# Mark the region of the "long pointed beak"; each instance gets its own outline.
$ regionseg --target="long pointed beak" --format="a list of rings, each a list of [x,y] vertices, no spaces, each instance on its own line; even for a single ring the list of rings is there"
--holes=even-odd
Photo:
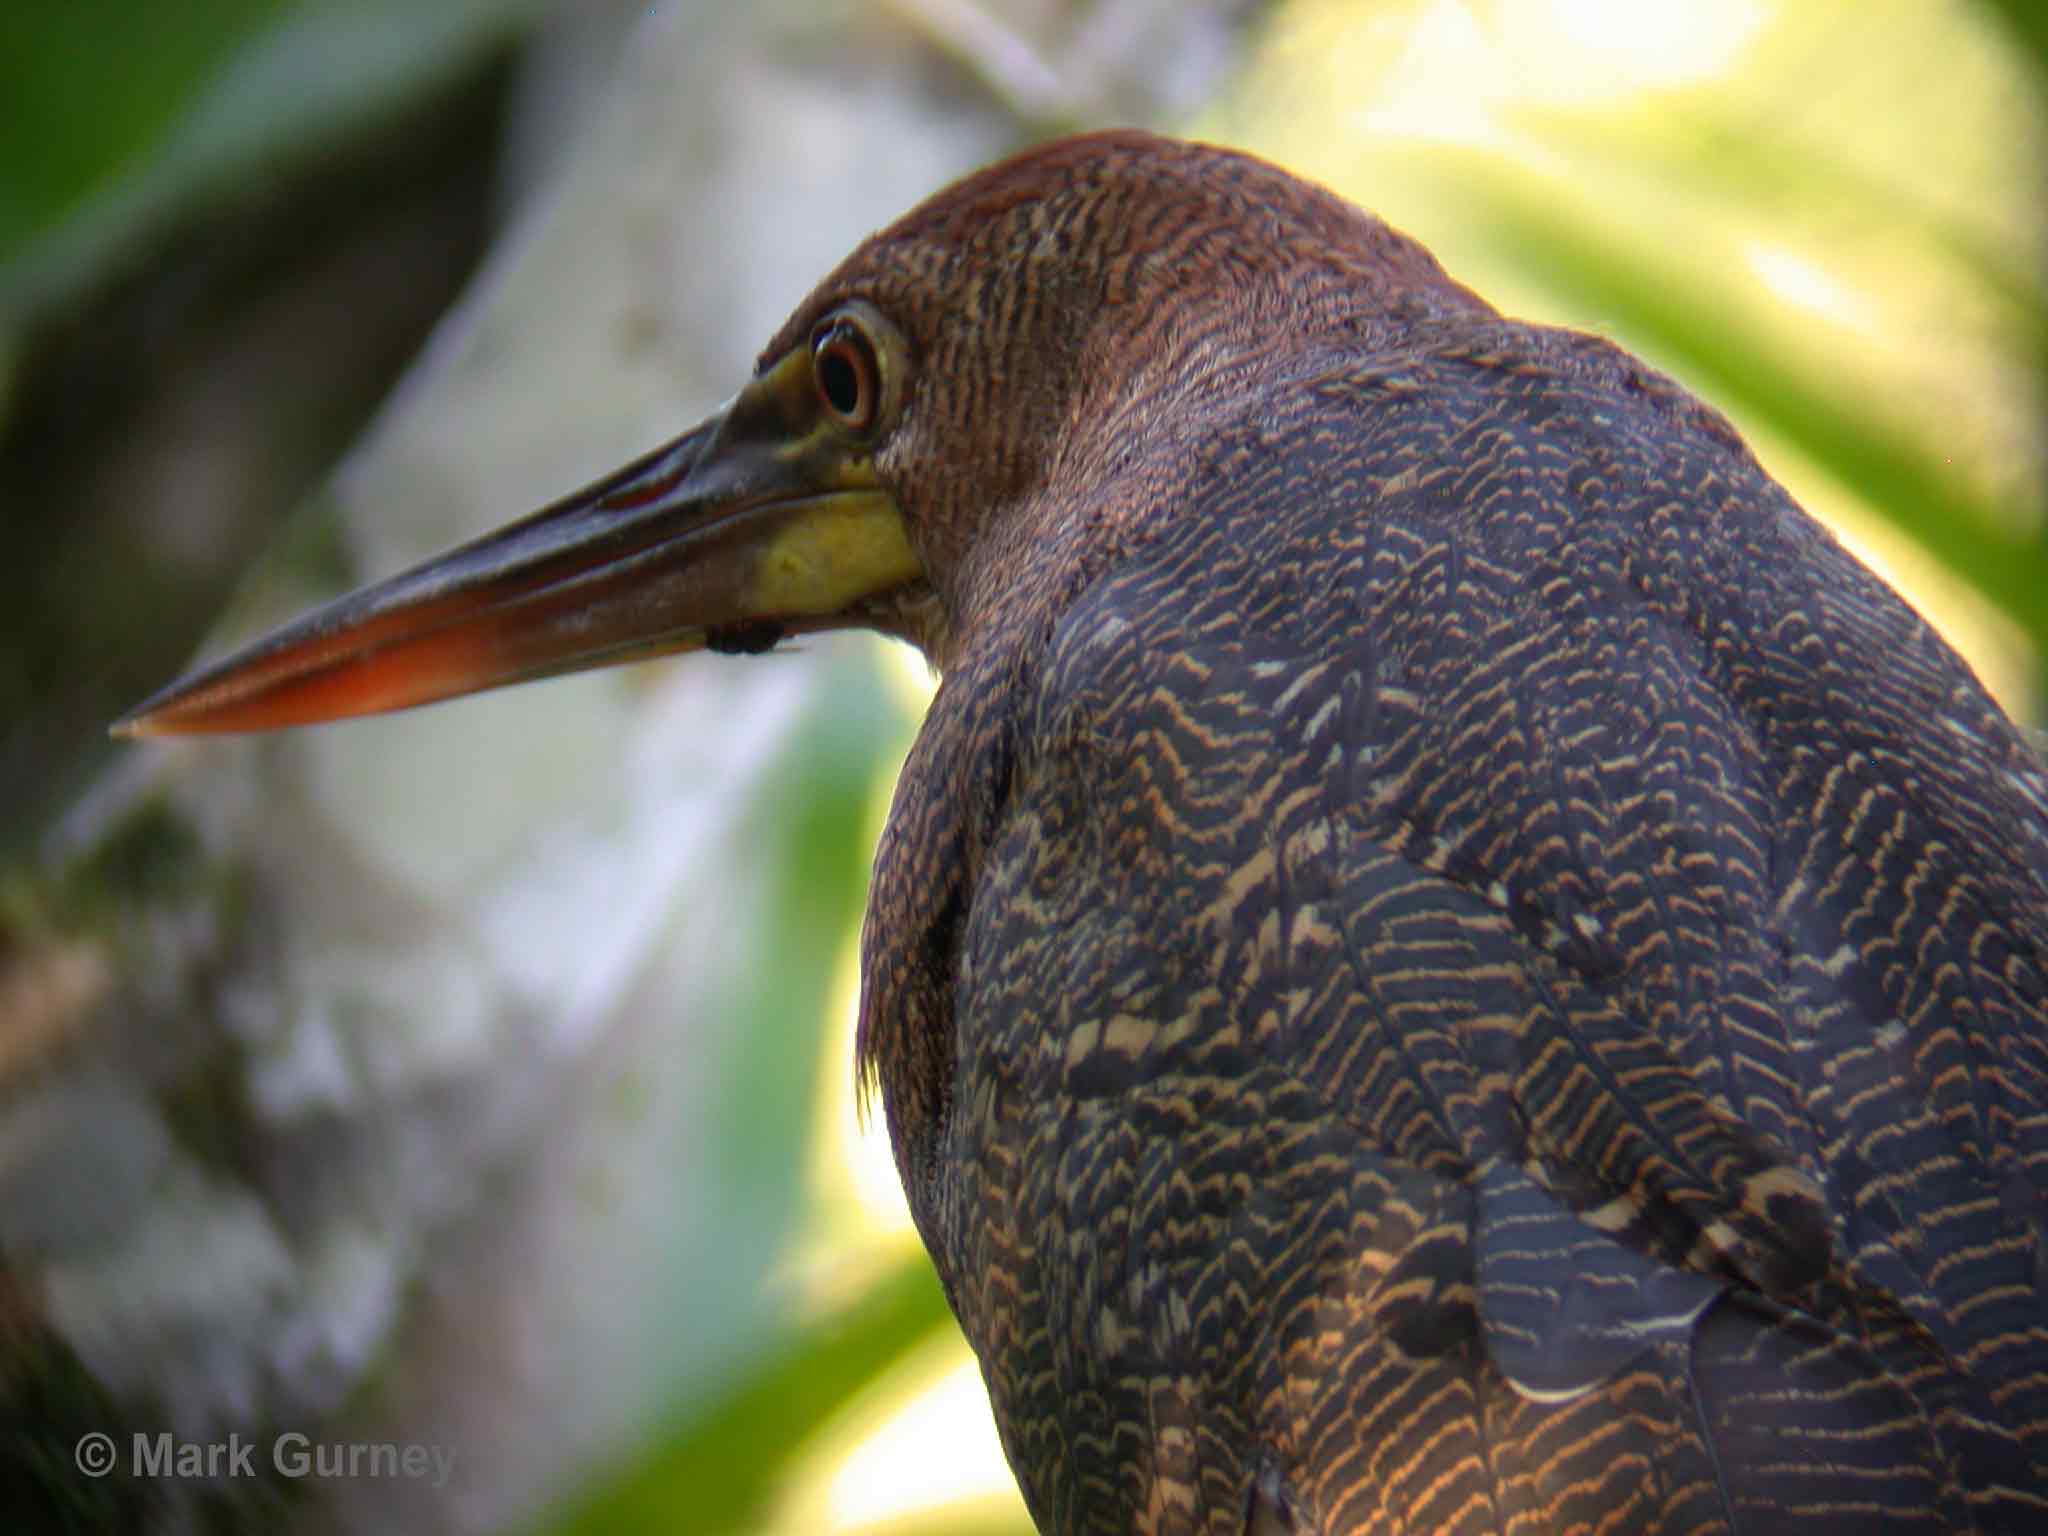
[[[167,687],[112,727],[121,736],[256,731],[394,710],[537,678],[693,649],[760,650],[785,633],[858,623],[864,605],[924,579],[897,505],[860,452],[820,424],[809,402],[808,361],[800,351],[751,383],[726,410],[668,444],[550,507],[400,575],[350,594]]]

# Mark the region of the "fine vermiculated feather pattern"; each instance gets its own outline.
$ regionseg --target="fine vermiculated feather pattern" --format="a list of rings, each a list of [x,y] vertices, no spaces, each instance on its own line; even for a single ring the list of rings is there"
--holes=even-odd
[[[1232,1531],[1393,1531],[2032,1530],[2048,1519],[2048,1219],[2048,844],[2037,763],[1951,652],[1784,497],[1711,413],[1598,341],[1469,319],[1420,330],[1399,352],[1295,354],[1237,419],[1209,422],[1199,475],[1173,481],[1174,513],[1086,578],[1048,636],[995,638],[947,678],[877,876],[881,912],[902,869],[957,870],[948,915],[919,930],[947,959],[925,1005],[953,1031],[948,1103],[914,1204],[980,1357],[1033,1511],[1046,1530]],[[938,796],[964,741],[980,791]]]
[[[863,930],[858,1064],[880,1095],[912,1211],[986,1377],[1008,1454],[1048,1533],[1695,1533],[2048,1531],[2048,772],[1948,648],[1788,500],[1715,413],[1600,340],[1508,322],[1371,214],[1243,154],[1120,131],[1049,143],[953,185],[864,243],[798,307],[725,412],[577,498],[318,614],[159,695],[127,730],[235,729],[391,706],[685,643],[748,651],[815,628],[870,626],[916,643],[946,678],[898,783]]]

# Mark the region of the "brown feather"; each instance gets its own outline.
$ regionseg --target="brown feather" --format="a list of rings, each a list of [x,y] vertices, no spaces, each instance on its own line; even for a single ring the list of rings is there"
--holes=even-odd
[[[1945,644],[1764,476],[1721,417],[1603,341],[1504,321],[1370,215],[1245,156],[1122,133],[1045,147],[943,193],[849,257],[768,351],[775,358],[833,304],[867,298],[909,336],[919,368],[902,423],[878,454],[931,575],[930,606],[909,630],[946,674],[897,792],[864,935],[861,1066],[878,1080],[914,1213],[982,1366],[1033,1515],[1051,1532],[2048,1529],[2048,782],[2023,741]]]

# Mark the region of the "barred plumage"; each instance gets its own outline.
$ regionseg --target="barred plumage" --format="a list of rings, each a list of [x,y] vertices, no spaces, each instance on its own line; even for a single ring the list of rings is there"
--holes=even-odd
[[[2019,1531],[2048,1529],[2048,774],[1960,660],[1765,476],[1721,417],[1604,341],[1505,321],[1379,221],[1248,157],[1123,132],[1061,142],[969,179],[868,241],[794,315],[727,416],[545,519],[583,542],[521,534],[373,591],[166,697],[143,729],[260,725],[421,698],[679,641],[758,650],[785,630],[862,622],[918,642],[945,673],[884,834],[864,942],[861,1063],[879,1085],[914,1214],[985,1373],[1010,1456],[1041,1528],[1057,1533]],[[688,600],[505,659],[446,654],[467,594],[553,592],[566,551],[639,601],[660,516],[703,542]],[[800,511],[844,496],[899,512],[916,573],[886,536],[873,579],[835,612],[787,607],[750,563]],[[828,321],[874,348],[813,397],[807,351]],[[704,562],[762,592],[743,613],[701,597]]]

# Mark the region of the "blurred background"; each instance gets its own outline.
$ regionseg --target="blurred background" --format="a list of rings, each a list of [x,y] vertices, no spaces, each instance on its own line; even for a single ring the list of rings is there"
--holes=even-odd
[[[976,1377],[907,1224],[880,1129],[861,1125],[850,1084],[855,932],[886,797],[931,684],[910,652],[853,636],[755,660],[696,658],[273,740],[116,747],[104,725],[199,654],[545,501],[688,425],[735,388],[779,318],[854,241],[956,175],[1046,133],[1127,121],[1242,146],[1327,182],[1429,244],[1453,274],[1511,313],[1612,336],[1730,413],[1768,467],[1935,620],[2017,718],[2039,725],[2048,630],[2048,14],[2026,0],[668,0],[71,2],[0,18],[0,1529],[489,1532],[1025,1532]],[[159,1477],[78,1473],[78,1436],[141,1432],[436,1446],[448,1477]]]

